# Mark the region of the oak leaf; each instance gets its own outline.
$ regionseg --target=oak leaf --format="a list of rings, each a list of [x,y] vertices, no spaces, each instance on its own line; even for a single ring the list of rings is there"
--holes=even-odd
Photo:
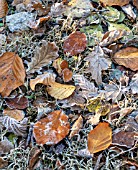
[[[48,94],[57,99],[61,99],[60,100],[64,99],[68,97],[74,92],[75,88],[75,86],[71,85],[62,84],[55,82],[51,84],[50,83],[50,87],[49,85],[46,89],[48,93]]]
[[[113,59],[117,64],[122,65],[134,71],[137,71],[138,69],[138,48],[134,47],[128,47],[126,48],[125,48],[121,50],[118,51],[118,53],[117,51],[113,57]]]
[[[85,34],[78,31],[71,33],[68,38],[64,41],[63,48],[65,53],[67,53],[67,52],[71,55],[75,55],[79,54],[85,50],[87,43],[86,36]]]
[[[104,6],[111,6],[115,5],[122,6],[129,4],[129,0],[100,0],[101,4],[102,2]]]
[[[45,145],[43,144],[49,145],[53,145],[58,143],[59,142],[68,135],[70,129],[70,125],[68,121],[68,117],[64,114],[62,110],[57,110],[48,114],[47,117],[40,120],[35,123],[34,126],[33,133],[36,140],[37,144],[40,144]]]
[[[93,130],[92,129],[88,135],[88,149],[91,154],[96,153],[100,151],[104,150],[109,147],[112,142],[112,130],[109,126],[109,123],[103,122],[104,123],[99,123]]]
[[[99,46],[95,46],[93,51],[85,58],[83,59],[86,61],[88,61],[88,65],[89,63],[88,68],[84,71],[87,73],[89,73],[90,72],[92,76],[92,79],[94,79],[98,85],[99,84],[102,83],[102,70],[106,70],[111,66],[111,62],[108,56],[104,54],[104,53],[101,47]]]
[[[0,18],[2,18],[6,16],[8,12],[8,5],[6,0],[0,0]]]
[[[35,52],[35,54],[30,63],[28,63],[28,67],[27,72],[34,73],[35,71],[39,71],[42,67],[47,65],[51,62],[58,57],[58,48],[54,42],[50,43],[52,42],[48,42],[44,41],[42,43],[42,47],[36,47]]]
[[[4,97],[8,96],[11,92],[11,91],[24,84],[25,76],[25,71],[24,66],[22,60],[18,55],[13,52],[5,52],[0,58],[0,92],[3,97]]]

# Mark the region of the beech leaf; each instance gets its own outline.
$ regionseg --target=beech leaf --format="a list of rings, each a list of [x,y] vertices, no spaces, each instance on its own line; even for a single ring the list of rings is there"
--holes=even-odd
[[[68,121],[68,117],[64,114],[62,110],[57,110],[48,114],[47,117],[40,120],[34,124],[34,126],[33,133],[37,143],[37,144],[41,145],[39,144],[45,145],[43,144],[49,145],[53,145],[58,143],[59,142],[68,135],[70,129],[70,125]]]
[[[112,142],[112,130],[109,126],[109,123],[103,122],[104,123],[99,123],[93,130],[92,129],[88,135],[88,149],[91,154],[96,153],[100,151],[104,150],[109,147]]]
[[[18,55],[13,52],[5,52],[0,58],[0,92],[3,97],[7,97],[11,92],[11,91],[24,84],[25,76],[25,71],[24,66],[22,60]]]

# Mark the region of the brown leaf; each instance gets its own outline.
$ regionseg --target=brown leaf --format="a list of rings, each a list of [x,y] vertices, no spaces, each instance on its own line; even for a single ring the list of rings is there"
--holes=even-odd
[[[47,7],[43,6],[41,2],[36,2],[38,3],[33,3],[31,7],[32,8],[36,10],[38,15],[39,16],[43,16],[48,14],[50,10],[50,7],[45,8]]]
[[[121,131],[113,135],[113,144],[119,145],[120,146],[124,146],[130,148],[134,145],[134,142],[135,138],[133,137],[138,136],[138,133],[136,136],[136,132],[129,132]]]
[[[69,67],[68,64],[69,63],[65,60],[62,60],[62,58],[59,58],[53,61],[53,67],[55,68],[59,75],[61,75],[62,71],[63,69],[64,71],[64,69]]]
[[[52,42],[47,42],[43,40],[42,43],[42,47],[36,47],[35,52],[35,54],[30,63],[28,63],[28,67],[27,71],[31,73],[35,73],[34,72],[39,70],[43,67],[49,64],[50,62],[58,57],[58,48],[54,42],[50,43]]]
[[[3,115],[6,116],[8,116],[15,119],[15,120],[20,121],[24,118],[25,115],[23,111],[21,110],[16,110],[4,109],[3,111]]]
[[[24,96],[19,97],[21,96],[17,96],[13,98],[7,98],[5,99],[7,106],[11,109],[22,109],[20,110],[27,108],[29,103],[28,104],[28,99]]]
[[[2,18],[6,16],[8,12],[8,5],[6,0],[0,0],[0,18]]]
[[[56,144],[68,135],[70,127],[70,125],[68,121],[68,117],[60,110],[56,110],[47,115],[47,117],[42,119],[34,124],[34,126],[33,133],[36,140],[37,144],[41,144],[44,145],[44,144],[48,145],[52,145]]]
[[[78,31],[71,33],[68,38],[64,41],[63,48],[65,53],[67,53],[67,52],[71,55],[75,55],[79,54],[85,50],[87,43],[86,36],[85,34]]]
[[[75,88],[75,86],[71,85],[67,85],[54,82],[55,83],[50,84],[50,86],[46,88],[47,92],[48,92],[48,94],[57,99],[61,99],[60,100],[64,99],[68,97],[74,92]]]
[[[0,155],[3,154],[9,153],[11,149],[15,148],[14,147],[12,143],[5,137],[4,138],[4,139],[0,141]]]
[[[55,77],[57,76],[53,73],[47,72],[43,73],[45,74],[39,75],[34,79],[31,79],[30,82],[30,86],[32,90],[36,90],[35,89],[36,84],[40,83],[45,85],[49,85],[52,83],[50,82],[55,82]]]
[[[16,54],[12,52],[5,52],[0,58],[0,92],[3,97],[4,97],[8,96],[11,92],[11,91],[24,84],[25,76],[25,71],[23,63],[21,58]]]
[[[113,59],[117,64],[122,65],[134,71],[137,71],[138,69],[138,48],[132,47],[128,47],[126,48],[125,48],[121,50],[120,50],[114,54],[116,55],[113,56]]]
[[[127,4],[129,4],[129,0],[101,0],[99,1],[105,5],[103,6],[113,6],[114,5],[123,6]]]
[[[1,156],[0,159],[0,169],[4,168],[8,165],[8,161],[4,160]]]
[[[96,114],[91,116],[91,118],[87,120],[87,123],[89,123],[93,125],[97,125],[99,123],[101,114],[97,113]]]
[[[72,80],[73,73],[72,72],[72,71],[67,68],[66,68],[62,71],[63,77],[64,82],[68,82]]]
[[[104,123],[99,123],[93,130],[92,129],[88,135],[88,149],[91,154],[104,150],[109,147],[112,142],[112,130],[109,126],[109,123],[103,122]]]
[[[106,46],[114,42],[115,41],[116,41],[121,38],[125,35],[127,34],[125,30],[118,29],[118,30],[109,31],[105,33],[103,37],[101,43],[100,41],[100,46]]]
[[[138,0],[133,0],[133,5],[136,6],[137,10],[138,8]]]
[[[71,138],[79,133],[79,132],[83,125],[83,119],[81,115],[79,117],[75,122],[72,127],[71,132],[69,136],[69,138]]]

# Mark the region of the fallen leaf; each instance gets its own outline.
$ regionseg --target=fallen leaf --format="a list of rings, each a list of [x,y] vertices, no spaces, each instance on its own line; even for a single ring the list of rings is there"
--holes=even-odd
[[[4,117],[0,117],[0,123],[5,127],[8,132],[11,132],[18,136],[26,137],[27,135],[27,126],[28,118],[25,118],[21,121],[20,122],[16,120],[15,119],[8,116],[2,116]]]
[[[109,31],[118,30],[124,30],[128,32],[129,32],[129,35],[131,31],[129,27],[128,28],[125,24],[121,24],[110,22],[108,22],[108,29]]]
[[[124,146],[129,148],[133,147],[135,139],[135,136],[138,136],[138,134],[135,133],[137,132],[131,132],[121,131],[117,133],[116,132],[113,136],[113,140],[112,143],[120,146]]]
[[[67,53],[67,52],[71,55],[75,55],[79,54],[85,50],[87,43],[86,36],[85,34],[78,31],[71,33],[68,38],[64,41],[63,48],[65,53]]]
[[[129,0],[100,0],[101,3],[105,6],[111,6],[115,5],[122,6],[129,4]]]
[[[68,135],[70,129],[70,125],[68,121],[68,117],[64,114],[62,110],[56,110],[47,115],[47,117],[42,119],[34,124],[34,126],[33,133],[36,140],[37,144],[41,144],[44,145],[44,144],[48,145],[52,145],[56,144]]]
[[[25,114],[22,110],[16,110],[4,109],[3,111],[3,115],[6,116],[8,116],[15,119],[15,120],[20,121],[24,118]]]
[[[48,14],[50,10],[50,7],[46,6],[48,7],[42,5],[41,1],[39,2],[34,2],[31,6],[31,8],[35,9],[37,11],[37,15],[40,16],[44,16]]]
[[[112,30],[114,31],[109,31],[105,33],[101,42],[100,41],[100,46],[106,46],[114,42],[115,41],[116,41],[121,38],[127,34],[125,30]]]
[[[7,165],[8,167],[8,161],[4,160],[1,156],[0,158],[0,169],[5,168]]]
[[[42,47],[36,47],[35,52],[35,54],[30,63],[28,63],[28,67],[27,72],[34,73],[34,72],[39,70],[44,66],[48,65],[50,62],[58,57],[58,48],[54,42],[50,43],[52,42],[47,42],[43,40],[42,45]]]
[[[136,6],[137,10],[138,8],[138,0],[133,0],[133,5]]]
[[[11,149],[15,148],[14,147],[12,143],[5,137],[4,138],[4,139],[0,141],[0,155],[9,153]]]
[[[0,18],[2,18],[6,16],[8,12],[8,5],[6,0],[0,0]]]
[[[5,52],[0,58],[0,92],[3,97],[4,97],[8,96],[11,92],[11,91],[24,84],[25,76],[25,71],[23,63],[21,58],[16,54],[12,52]]]
[[[99,84],[102,83],[102,70],[106,70],[111,66],[111,62],[109,58],[108,59],[107,55],[105,55],[101,47],[99,46],[95,46],[93,51],[85,58],[84,59],[84,60],[89,62],[89,66],[88,67],[85,71],[87,73],[89,73],[90,72],[92,76],[92,79],[94,79],[98,85]]]
[[[75,86],[71,85],[67,85],[54,82],[55,83],[49,84],[51,85],[46,88],[46,89],[48,93],[48,94],[57,99],[61,99],[60,100],[64,99],[68,97],[74,92],[75,88]]]
[[[57,17],[62,16],[65,11],[66,7],[63,3],[63,2],[59,3],[53,3],[53,5],[51,7],[50,13],[52,17]]]
[[[68,82],[72,80],[73,73],[72,72],[72,71],[67,68],[66,68],[62,71],[63,77],[64,82]]]
[[[29,104],[28,99],[24,96],[17,96],[13,98],[7,98],[5,99],[7,106],[11,109],[22,109],[20,110],[27,108]]]
[[[96,153],[100,151],[104,150],[109,147],[112,142],[112,130],[109,126],[109,123],[103,122],[104,123],[99,123],[93,130],[92,129],[88,135],[88,149],[91,154]]]
[[[47,72],[43,73],[45,74],[39,75],[34,79],[31,79],[30,82],[30,86],[32,90],[36,90],[35,89],[36,84],[40,83],[45,85],[49,85],[52,83],[50,82],[55,82],[56,75],[53,73]]]
[[[69,63],[65,60],[62,60],[62,58],[59,58],[53,61],[53,67],[55,68],[59,75],[61,75],[61,74],[64,69],[69,67],[68,64]]]
[[[122,10],[127,14],[128,18],[135,20],[136,19],[136,15],[133,10],[133,8],[131,4],[129,4],[124,6],[123,5]]]
[[[138,73],[136,73],[132,78],[129,85],[132,92],[132,94],[138,94]]]
[[[113,59],[117,64],[125,66],[125,67],[130,69],[134,71],[137,71],[138,69],[138,48],[132,47],[128,47],[126,48],[125,48],[121,50],[118,51],[118,53],[117,51],[113,57]]]
[[[83,119],[81,115],[80,115],[78,119],[76,120],[71,129],[71,134],[70,132],[69,138],[71,138],[79,133],[79,132],[83,125]]]
[[[100,120],[101,114],[97,113],[96,114],[91,116],[91,118],[87,120],[87,123],[90,123],[92,125],[97,125],[98,124]]]

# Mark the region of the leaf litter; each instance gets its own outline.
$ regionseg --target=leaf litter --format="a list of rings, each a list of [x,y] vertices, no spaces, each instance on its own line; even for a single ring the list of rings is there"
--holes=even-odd
[[[97,1],[85,0],[67,0],[41,1],[37,0],[33,1],[29,0],[21,1],[0,0],[0,32],[0,92],[1,96],[0,101],[0,145],[1,149],[0,154],[0,167],[7,169],[12,169],[16,167],[22,170],[27,169],[114,169],[137,169],[137,164],[138,114],[137,97],[138,93],[137,80],[137,38],[138,33],[137,24],[138,10],[137,5],[137,1],[120,1],[116,0],[112,1],[104,0]]]

